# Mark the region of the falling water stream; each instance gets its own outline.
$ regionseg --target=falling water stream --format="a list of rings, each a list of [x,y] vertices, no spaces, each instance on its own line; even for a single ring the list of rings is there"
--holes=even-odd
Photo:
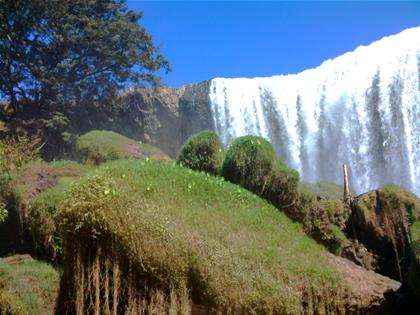
[[[391,182],[401,185],[420,195],[420,27],[406,30],[397,35],[386,37],[368,46],[362,46],[335,59],[326,61],[318,67],[293,75],[276,76],[267,78],[237,78],[233,79],[217,78],[212,80],[210,88],[211,109],[216,130],[226,146],[235,138],[247,134],[259,135],[271,141],[280,157],[290,166],[298,170],[303,180],[313,182],[323,180],[342,183],[342,162],[349,165],[352,188],[358,193],[377,188]]]

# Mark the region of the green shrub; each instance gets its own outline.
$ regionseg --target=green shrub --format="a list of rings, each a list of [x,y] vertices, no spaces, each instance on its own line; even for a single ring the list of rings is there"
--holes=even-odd
[[[237,184],[251,191],[267,200],[277,207],[282,208],[290,215],[298,197],[298,190],[299,176],[298,172],[287,167],[277,156],[271,144],[266,140],[260,137],[252,136],[245,136],[236,139],[230,146],[227,152],[222,167],[221,174],[225,179]]]
[[[9,174],[14,170],[18,169],[27,163],[38,158],[39,156],[39,148],[35,142],[27,137],[22,136],[15,139],[6,139],[0,140],[0,175]]]
[[[214,131],[206,130],[190,137],[183,145],[180,150],[177,161],[184,166],[194,170],[206,172],[213,175],[219,175],[224,156],[224,152],[218,135]]]
[[[111,160],[132,158],[135,159],[143,159],[148,158],[156,160],[169,160],[169,157],[159,149],[150,145],[137,142],[120,134],[111,131],[95,130],[87,133],[79,137],[76,142],[75,152],[76,158],[79,162],[96,165]]]

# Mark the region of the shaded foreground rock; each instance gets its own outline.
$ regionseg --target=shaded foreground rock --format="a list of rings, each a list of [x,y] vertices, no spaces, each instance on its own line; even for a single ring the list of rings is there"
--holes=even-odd
[[[343,294],[345,313],[351,314],[361,312],[371,314],[383,314],[388,312],[392,312],[398,297],[398,291],[401,287],[401,283],[379,274],[365,269],[346,259],[327,253],[326,257],[329,263],[339,271],[343,277],[344,282],[349,290]]]
[[[396,303],[399,297],[398,293],[401,286],[401,283],[372,271],[369,271],[344,258],[328,253],[324,253],[328,263],[332,266],[342,275],[344,283],[347,289],[341,292],[335,292],[328,295],[323,295],[317,292],[304,293],[304,306],[303,314],[316,314],[320,313],[331,314],[393,314],[396,310]],[[210,308],[203,305],[193,303],[191,306],[191,315],[207,315],[216,314]],[[329,306],[329,299],[339,299],[336,304],[336,308]],[[323,304],[325,309],[321,308]]]

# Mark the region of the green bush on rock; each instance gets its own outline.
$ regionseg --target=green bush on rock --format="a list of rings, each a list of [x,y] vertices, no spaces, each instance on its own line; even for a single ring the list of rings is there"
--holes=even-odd
[[[297,191],[299,180],[299,176],[298,172],[287,167],[277,156],[271,144],[266,140],[260,137],[252,136],[246,136],[235,139],[229,148],[222,166],[221,175],[227,180],[231,182],[236,183],[267,200],[276,206],[283,209],[290,215],[288,209],[292,208],[298,197]]]
[[[213,175],[219,175],[224,156],[224,153],[222,145],[218,136],[214,131],[206,130],[190,137],[183,145],[180,150],[177,161],[184,166],[194,170],[206,172]]]
[[[76,158],[79,162],[89,164],[98,165],[104,162],[112,160],[132,158],[135,159],[143,159],[148,158],[156,160],[169,160],[170,158],[161,150],[148,144],[140,143],[117,133],[111,131],[95,130],[87,133],[79,137],[76,142],[75,152]]]

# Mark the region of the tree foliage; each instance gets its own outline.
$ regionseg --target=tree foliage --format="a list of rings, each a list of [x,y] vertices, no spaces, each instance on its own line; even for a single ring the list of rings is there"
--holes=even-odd
[[[62,106],[67,109],[73,104],[99,104],[115,94],[117,90],[127,83],[157,84],[159,80],[153,73],[161,69],[170,71],[168,63],[153,44],[151,36],[139,24],[142,14],[131,11],[126,8],[124,0],[0,0],[0,97],[7,100],[1,107],[1,114],[5,119],[6,113],[38,112],[44,110],[58,109]]]
[[[38,158],[39,152],[39,148],[38,144],[32,141],[27,137],[23,136],[19,136],[14,139],[6,139],[0,140],[0,176],[6,175],[10,176],[11,171],[18,169],[30,161]]]

